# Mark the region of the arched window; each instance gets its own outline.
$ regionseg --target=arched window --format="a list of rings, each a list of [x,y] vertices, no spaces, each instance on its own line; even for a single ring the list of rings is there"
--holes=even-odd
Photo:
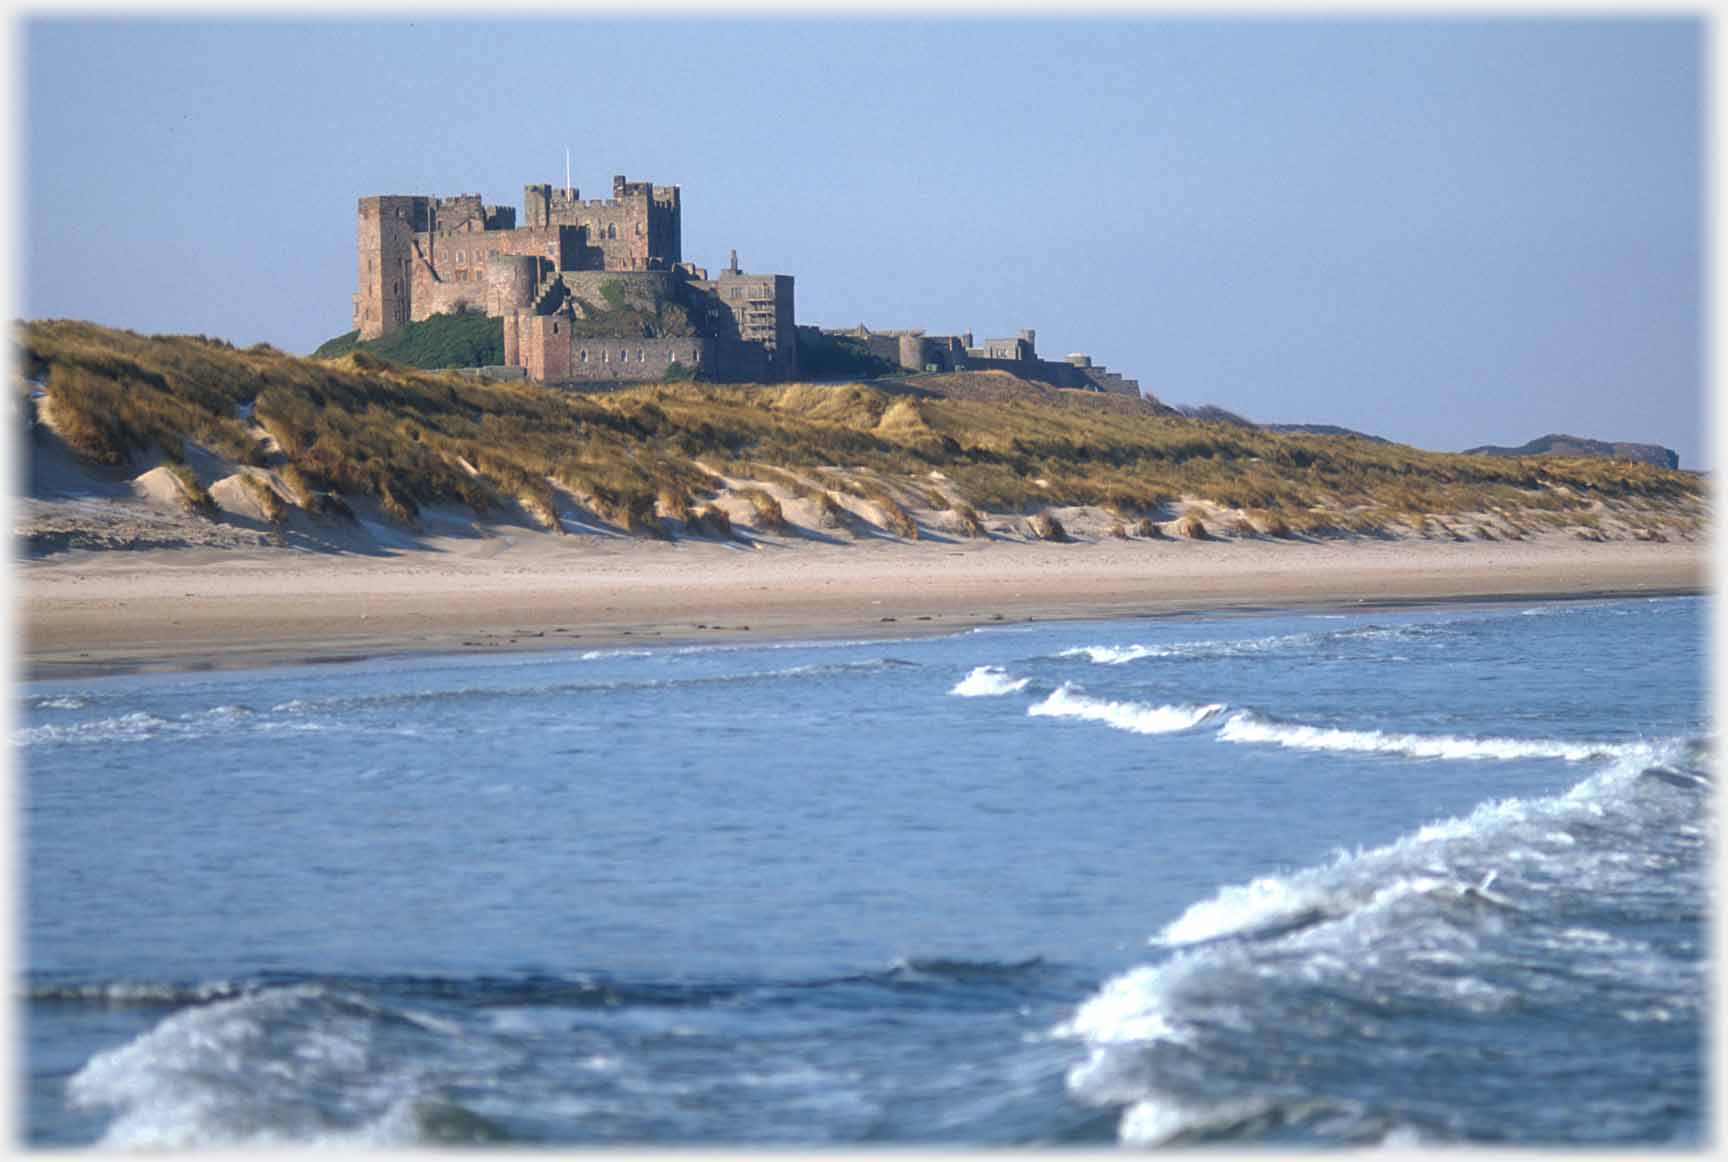
[[[645,363],[645,353],[643,349],[639,348],[637,352],[637,359],[638,363]]]
[[[628,352],[624,349],[620,349],[620,362],[628,362]]]
[[[609,224],[607,228],[607,238],[613,240],[617,238],[616,225],[614,224]]]
[[[589,354],[588,349],[584,348],[580,350],[579,358],[581,363],[587,363],[589,359]]]
[[[559,334],[559,325],[557,322],[553,322],[552,329],[554,334]]]

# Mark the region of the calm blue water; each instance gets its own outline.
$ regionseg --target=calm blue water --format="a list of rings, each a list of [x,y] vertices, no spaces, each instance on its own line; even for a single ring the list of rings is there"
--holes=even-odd
[[[25,685],[18,731],[25,924],[23,1133],[29,1142],[166,1145],[279,1142],[1038,1143],[1701,1143],[1706,866],[1709,845],[1704,600],[1661,599],[1389,612],[1054,623],[905,641],[416,659],[218,674],[152,675]]]

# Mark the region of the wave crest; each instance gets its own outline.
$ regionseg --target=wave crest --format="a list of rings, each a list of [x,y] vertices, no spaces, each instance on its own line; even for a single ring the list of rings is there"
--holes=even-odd
[[[1001,667],[986,665],[975,668],[948,692],[952,695],[966,697],[984,697],[1005,695],[1023,690],[1029,682],[1030,678],[1014,678]]]
[[[1482,738],[1450,735],[1424,735],[1373,730],[1358,730],[1276,722],[1247,711],[1237,711],[1222,723],[1216,737],[1227,742],[1272,744],[1294,749],[1345,752],[1401,754],[1411,757],[1470,760],[1487,759],[1556,758],[1577,762],[1613,757],[1633,750],[1624,744],[1593,742],[1572,742],[1548,739]]]
[[[1117,729],[1142,734],[1164,734],[1190,729],[1225,709],[1224,704],[1191,705],[1187,704],[1157,705],[1096,699],[1075,693],[1071,683],[1064,683],[1042,701],[1028,708],[1027,715],[1035,717],[1061,717],[1103,722]]]

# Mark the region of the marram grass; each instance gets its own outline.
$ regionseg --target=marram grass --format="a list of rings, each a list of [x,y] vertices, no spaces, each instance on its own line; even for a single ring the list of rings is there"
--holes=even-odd
[[[704,465],[750,465],[753,480],[774,482],[832,512],[831,488],[870,501],[896,536],[917,537],[918,523],[906,506],[933,508],[932,472],[943,480],[942,501],[968,533],[979,511],[1027,515],[1058,507],[1097,506],[1144,537],[1151,523],[1173,520],[1177,503],[1200,502],[1272,538],[1406,531],[1426,536],[1521,536],[1536,530],[1595,529],[1604,510],[1651,537],[1697,528],[1707,490],[1701,477],[1636,462],[1548,457],[1515,459],[1440,453],[1358,439],[1274,433],[1230,424],[1110,408],[899,395],[867,386],[663,384],[586,394],[389,365],[360,352],[325,359],[290,356],[263,345],[244,350],[203,336],[144,336],[71,320],[19,324],[20,370],[46,388],[56,429],[77,453],[116,465],[155,450],[179,464],[193,442],[238,465],[274,469],[300,507],[343,514],[353,499],[372,497],[390,517],[412,526],[425,505],[458,504],[479,512],[518,505],[555,528],[556,488],[567,490],[622,527],[657,534],[660,513],[682,519],[713,499],[719,484]],[[1180,537],[1203,528],[1196,516],[1174,528]]]

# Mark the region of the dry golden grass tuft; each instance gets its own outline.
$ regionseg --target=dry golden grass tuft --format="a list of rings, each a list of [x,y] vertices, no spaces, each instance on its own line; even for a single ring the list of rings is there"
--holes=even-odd
[[[1047,512],[1039,512],[1029,518],[1028,527],[1033,537],[1041,541],[1056,542],[1066,542],[1071,539],[1059,519]]]
[[[1255,534],[1283,539],[1295,537],[1295,530],[1281,514],[1263,509],[1251,509],[1245,515],[1251,529]]]
[[[187,511],[209,519],[215,519],[220,511],[213,498],[190,467],[183,463],[171,463],[166,466],[179,488],[182,501]]]
[[[754,526],[763,532],[780,533],[790,531],[790,526],[786,519],[781,505],[773,495],[760,488],[745,488],[738,491],[737,495],[748,502],[752,509]]]
[[[247,472],[240,475],[244,485],[257,502],[265,519],[273,525],[280,525],[287,516],[286,508],[280,496],[267,478],[257,473]]]
[[[707,504],[694,511],[690,527],[691,531],[726,539],[733,539],[735,535],[730,518],[726,511],[712,504]]]
[[[954,528],[967,538],[979,538],[988,536],[983,521],[975,509],[964,502],[957,502],[952,507]]]

